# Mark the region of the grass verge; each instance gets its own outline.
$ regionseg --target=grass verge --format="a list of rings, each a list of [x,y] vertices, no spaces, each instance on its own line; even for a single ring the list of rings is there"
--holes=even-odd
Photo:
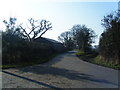
[[[99,55],[91,59],[91,62],[95,64],[100,65],[111,68],[118,70],[120,70],[120,64],[115,64],[110,62],[106,60],[101,60]]]
[[[120,64],[116,64],[109,62],[106,60],[101,60],[99,55],[95,53],[89,53],[85,54],[85,53],[79,50],[78,51],[76,54],[76,56],[77,56],[82,60],[95,64],[100,65],[106,67],[112,68],[118,70],[120,70]]]

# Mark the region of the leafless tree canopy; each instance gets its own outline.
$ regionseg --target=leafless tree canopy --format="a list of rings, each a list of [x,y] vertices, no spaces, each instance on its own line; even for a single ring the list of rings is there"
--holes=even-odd
[[[51,25],[53,24],[48,21],[44,20],[35,20],[32,18],[30,19],[28,19],[29,25],[28,24],[27,28],[23,28],[23,27],[21,24],[20,27],[23,31],[23,35],[30,40],[34,40],[36,38],[40,37],[44,34],[47,33],[45,32],[52,29],[52,26]]]

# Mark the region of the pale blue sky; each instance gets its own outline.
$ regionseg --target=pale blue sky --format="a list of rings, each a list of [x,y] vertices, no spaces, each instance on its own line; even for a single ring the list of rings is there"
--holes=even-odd
[[[62,32],[67,31],[72,28],[73,25],[78,24],[84,24],[89,28],[93,29],[96,33],[98,36],[98,37],[95,44],[98,44],[100,34],[102,33],[104,29],[103,28],[101,25],[101,20],[103,19],[104,15],[106,15],[118,9],[118,2],[41,2],[38,0],[12,0],[8,1],[4,0],[1,2],[0,0],[0,12],[1,10],[0,21],[1,26],[0,29],[4,28],[3,27],[3,22],[2,24],[3,19],[8,19],[11,15],[11,17],[15,17],[18,19],[18,23],[19,23],[23,22],[25,25],[26,20],[32,17],[35,19],[45,19],[50,21],[51,22],[52,22],[53,29],[51,31],[45,32],[47,33],[43,36],[45,37],[57,40],[57,38]]]

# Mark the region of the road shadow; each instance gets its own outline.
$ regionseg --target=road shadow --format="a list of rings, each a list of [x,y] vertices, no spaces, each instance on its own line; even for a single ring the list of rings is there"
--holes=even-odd
[[[31,79],[21,76],[14,74],[10,72],[4,71],[1,72],[17,77],[28,81],[29,81],[43,86],[57,90],[62,90],[62,89],[55,86],[49,85],[45,83],[41,82]]]
[[[20,73],[24,73],[28,72],[37,74],[40,75],[38,74],[43,75],[48,74],[56,76],[54,75],[59,76],[61,76],[67,78],[71,80],[85,81],[89,81],[99,83],[110,84],[119,86],[118,85],[118,84],[112,82],[102,79],[98,79],[91,75],[83,73],[81,73],[74,71],[61,68],[52,67],[44,65],[39,65],[37,66],[33,66],[22,68],[19,69]]]
[[[19,71],[18,75],[19,73],[23,73],[23,74],[28,72],[33,73],[39,75],[43,75],[47,74],[47,75],[49,74],[55,76],[55,75],[58,76],[64,77],[70,80],[84,81],[88,81],[97,83],[106,84],[114,85],[118,86],[118,83],[114,83],[104,79],[99,79],[94,77],[94,76],[84,73],[77,72],[72,70],[70,70],[63,68],[52,67],[51,65],[59,62],[66,56],[70,57],[74,57],[72,56],[76,57],[75,55],[75,51],[70,51],[68,52],[58,56],[49,62],[45,64],[41,65],[42,64],[31,66],[30,66],[22,68],[15,68],[19,70]]]

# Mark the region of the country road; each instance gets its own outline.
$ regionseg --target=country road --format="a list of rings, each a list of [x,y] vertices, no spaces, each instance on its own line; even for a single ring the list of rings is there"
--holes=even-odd
[[[77,57],[75,56],[75,52],[73,51],[71,51],[60,55],[56,57],[52,60],[47,63],[24,67],[23,68],[3,69],[2,72],[2,88],[118,88],[118,71],[113,69],[100,66],[86,62],[81,60]]]

